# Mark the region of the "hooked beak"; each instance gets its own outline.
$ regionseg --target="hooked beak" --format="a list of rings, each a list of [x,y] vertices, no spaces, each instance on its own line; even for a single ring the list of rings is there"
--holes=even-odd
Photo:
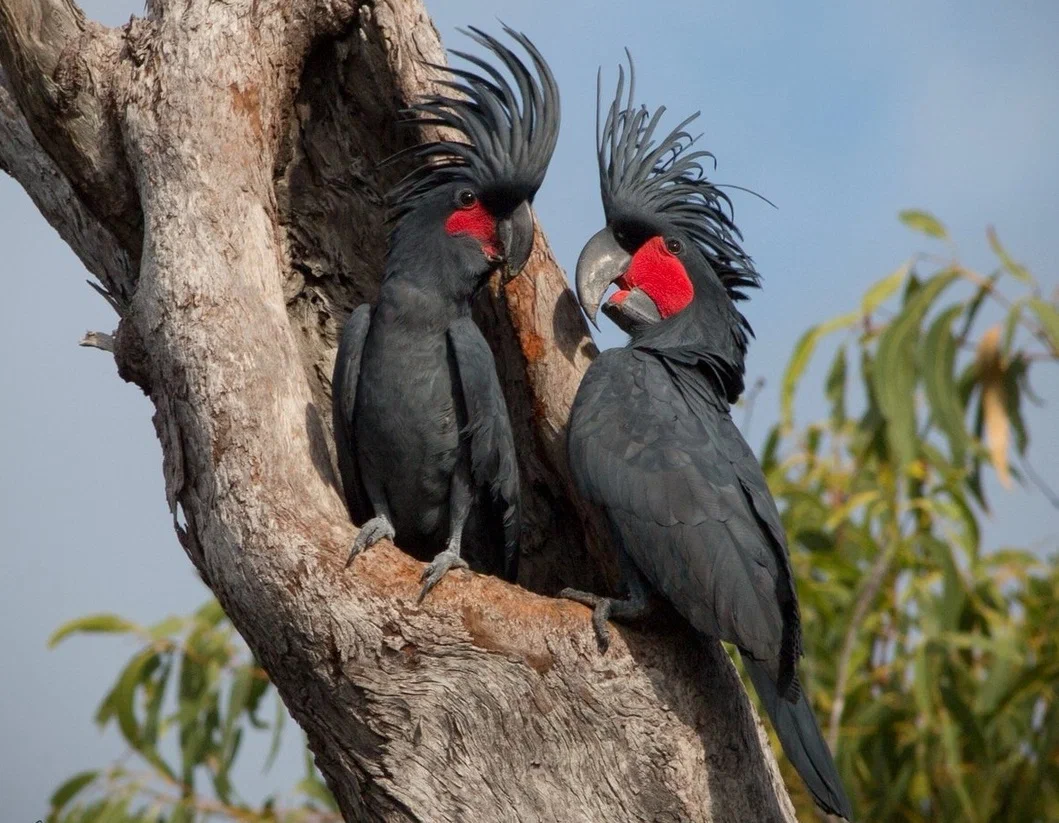
[[[497,234],[502,250],[502,256],[490,262],[506,263],[507,267],[505,282],[510,280],[519,274],[526,264],[533,246],[534,232],[534,222],[529,201],[523,201],[511,215],[498,222]]]
[[[579,301],[589,319],[598,330],[597,315],[604,294],[612,283],[626,273],[633,259],[620,245],[609,228],[604,228],[590,239],[582,251],[576,267],[576,284]],[[603,308],[604,314],[624,331],[631,334],[637,329],[657,322],[662,318],[656,305],[647,294],[637,287],[625,294],[621,302],[608,302]]]
[[[609,228],[604,228],[593,236],[584,247],[579,257],[576,268],[576,284],[578,299],[589,320],[598,328],[596,317],[604,294],[609,286],[625,273],[631,262],[631,256],[620,246]]]

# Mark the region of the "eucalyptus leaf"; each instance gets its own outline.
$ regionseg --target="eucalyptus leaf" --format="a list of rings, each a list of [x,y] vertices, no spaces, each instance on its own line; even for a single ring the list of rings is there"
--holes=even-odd
[[[957,346],[951,330],[953,322],[963,311],[963,306],[958,304],[944,311],[933,321],[921,345],[920,358],[924,385],[934,418],[948,439],[954,465],[960,466],[964,464],[968,441],[963,409],[958,399],[954,370]]]
[[[1042,328],[1047,336],[1051,347],[1052,354],[1059,357],[1059,309],[1054,305],[1039,298],[1034,298],[1027,301],[1027,306],[1035,312]]]
[[[909,209],[899,212],[899,219],[908,227],[934,238],[947,239],[948,235],[946,228],[938,219],[928,212],[914,209]]]
[[[931,278],[910,299],[900,314],[893,320],[880,338],[872,376],[873,383],[880,407],[887,424],[887,437],[899,467],[903,467],[913,459],[916,453],[917,425],[915,402],[915,388],[918,381],[915,354],[921,322],[935,300],[957,277],[956,272],[946,271]]]
[[[98,770],[88,770],[76,774],[65,781],[52,793],[50,804],[53,815],[60,811],[80,792],[95,781],[99,775]]]
[[[114,614],[101,613],[86,616],[72,620],[62,625],[49,637],[48,646],[53,647],[72,634],[79,633],[126,633],[143,631],[136,624]]]

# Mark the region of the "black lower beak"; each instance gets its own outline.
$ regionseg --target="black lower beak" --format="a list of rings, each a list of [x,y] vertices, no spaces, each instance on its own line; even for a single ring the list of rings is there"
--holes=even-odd
[[[620,303],[610,302],[605,303],[602,309],[603,313],[623,331],[628,334],[632,335],[641,328],[650,326],[660,321],[661,317],[656,305],[647,294],[638,288],[633,288]]]
[[[592,237],[585,246],[579,257],[576,269],[576,284],[578,299],[589,320],[598,328],[596,319],[603,296],[609,286],[626,272],[631,261],[630,255],[620,246],[609,228],[604,228]]]
[[[510,280],[520,273],[527,263],[533,245],[534,233],[534,222],[530,204],[524,201],[510,216],[500,220],[497,229],[497,235],[501,245],[503,257],[499,262],[506,262],[507,266],[506,280]]]

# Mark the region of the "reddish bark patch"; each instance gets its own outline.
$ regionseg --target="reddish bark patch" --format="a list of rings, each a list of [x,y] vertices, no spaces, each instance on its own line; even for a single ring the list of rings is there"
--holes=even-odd
[[[471,638],[472,643],[479,648],[509,656],[519,657],[528,665],[542,675],[551,670],[554,664],[553,656],[544,644],[533,644],[534,636],[509,622],[487,618],[479,609],[467,605],[463,611],[463,623]],[[507,628],[510,632],[502,635],[498,630]]]
[[[534,363],[545,356],[547,352],[547,345],[541,336],[530,330],[526,330],[520,337],[520,340],[523,353],[529,363]]]
[[[237,112],[247,117],[256,137],[263,138],[264,131],[261,118],[261,103],[259,91],[257,85],[250,85],[241,89],[236,82],[229,85],[233,108]]]

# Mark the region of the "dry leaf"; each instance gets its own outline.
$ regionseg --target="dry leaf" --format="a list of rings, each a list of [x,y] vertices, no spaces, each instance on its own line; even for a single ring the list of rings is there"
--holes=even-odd
[[[1010,443],[1010,424],[1004,400],[1004,370],[999,347],[1001,328],[999,324],[986,331],[978,346],[977,357],[982,388],[982,399],[986,444],[993,464],[1004,487],[1010,489],[1012,484],[1008,460],[1008,451]]]

